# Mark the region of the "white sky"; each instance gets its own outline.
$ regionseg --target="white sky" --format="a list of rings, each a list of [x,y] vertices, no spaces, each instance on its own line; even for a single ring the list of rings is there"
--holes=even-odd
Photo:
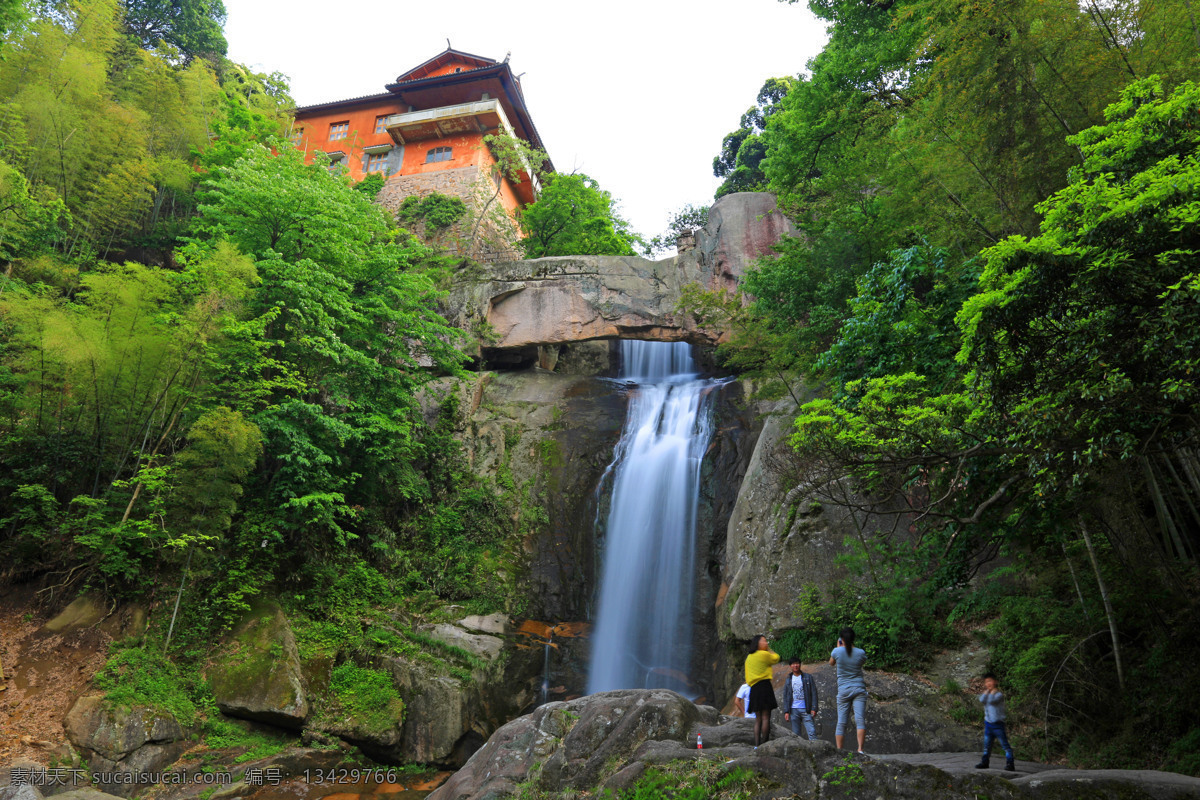
[[[308,0],[225,0],[230,59],[264,72],[280,71],[289,77],[293,97],[302,106],[381,92],[396,76],[446,49],[447,37],[455,49],[500,60],[511,50],[511,68],[519,75],[532,118],[558,171],[587,173],[619,199],[622,214],[647,238],[663,231],[672,212],[687,203],[708,204],[719,182],[710,169],[725,134],[735,129],[766,77],[798,74],[825,43],[824,27],[801,2],[790,6],[774,0],[696,0],[689,2],[614,0],[605,4],[538,0],[427,2],[404,0],[349,0],[343,4]]]

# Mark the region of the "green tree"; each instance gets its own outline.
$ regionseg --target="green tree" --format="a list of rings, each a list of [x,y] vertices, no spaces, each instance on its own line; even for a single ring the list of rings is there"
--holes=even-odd
[[[592,179],[582,174],[555,174],[548,177],[539,198],[524,211],[521,220],[526,235],[520,244],[528,258],[561,255],[634,255],[634,245],[641,239],[629,229],[628,223],[618,215],[615,199]]]
[[[743,191],[762,191],[766,184],[766,177],[761,168],[761,164],[766,154],[766,143],[760,138],[769,117],[777,111],[779,103],[795,83],[793,77],[768,78],[757,95],[755,106],[747,110],[741,117],[739,129],[725,136],[720,154],[713,159],[713,175],[725,179],[714,195],[719,198],[729,193]]]
[[[222,0],[124,0],[123,24],[128,34],[146,50],[156,50],[165,45],[175,48],[187,59],[199,56],[225,56],[227,43],[222,30],[226,19],[226,11]]]
[[[415,399],[417,389],[439,371],[455,372],[464,358],[454,345],[460,335],[437,315],[435,287],[417,268],[427,253],[411,236],[397,231],[385,213],[321,163],[305,164],[302,152],[280,146],[277,153],[256,145],[242,158],[207,181],[198,228],[205,242],[227,238],[253,258],[264,283],[249,306],[250,316],[262,321],[267,348],[246,350],[250,362],[229,362],[222,385],[244,397],[260,397],[253,419],[264,434],[265,467],[258,476],[266,501],[279,510],[288,536],[300,537],[314,552],[327,552],[373,527],[361,519],[363,506],[379,506],[382,499],[417,500],[426,490],[420,470],[419,413]],[[394,533],[387,525],[373,528],[378,536],[371,544],[385,549]],[[263,393],[253,387],[264,380],[272,386]]]
[[[988,250],[981,293],[966,303],[959,318],[964,330],[963,361],[971,369],[970,382],[992,413],[1007,420],[1005,438],[1009,446],[1037,455],[1036,477],[1039,496],[1065,490],[1117,460],[1179,458],[1178,448],[1196,437],[1197,374],[1200,370],[1198,228],[1200,200],[1195,188],[1200,182],[1199,135],[1190,123],[1200,111],[1200,88],[1188,81],[1168,96],[1157,78],[1133,82],[1106,112],[1108,122],[1071,137],[1086,157],[1067,187],[1045,203],[1041,234],[1032,239],[1013,237]],[[1171,514],[1162,520],[1170,548],[1181,547],[1180,557],[1196,558],[1198,542],[1171,541]]]
[[[0,159],[0,264],[7,265],[19,255],[31,255],[49,249],[55,240],[59,222],[66,214],[65,207],[55,194],[44,187],[31,189],[27,181],[16,168]]]
[[[689,203],[673,212],[668,223],[667,229],[644,244],[643,251],[648,258],[657,253],[663,252],[674,248],[680,236],[703,228],[707,225],[710,207],[706,205],[698,206]]]
[[[912,373],[925,377],[932,390],[954,389],[961,380],[963,370],[955,358],[962,344],[954,321],[965,300],[978,291],[979,262],[975,259],[961,265],[948,251],[924,245],[893,251],[888,260],[875,264],[859,279],[854,297],[848,303],[849,314],[829,349],[819,356],[813,368],[828,380],[833,396],[838,399],[846,385],[863,379]]]
[[[24,0],[0,0],[0,33],[3,37],[0,42],[7,41],[10,34],[26,16]],[[0,44],[0,50],[4,46]]]

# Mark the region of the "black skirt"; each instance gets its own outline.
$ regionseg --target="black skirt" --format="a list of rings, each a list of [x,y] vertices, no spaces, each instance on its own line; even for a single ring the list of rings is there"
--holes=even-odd
[[[768,712],[778,707],[777,702],[771,680],[767,679],[762,679],[751,686],[750,694],[747,709],[748,713]]]

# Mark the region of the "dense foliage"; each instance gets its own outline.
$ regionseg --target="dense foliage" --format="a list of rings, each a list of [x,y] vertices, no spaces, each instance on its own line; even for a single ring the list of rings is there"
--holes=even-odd
[[[615,200],[609,192],[600,188],[594,180],[583,174],[552,174],[545,177],[545,185],[537,200],[522,213],[522,226],[525,232],[521,245],[526,256],[532,258],[562,255],[634,255],[634,244],[641,244],[640,238],[630,230],[627,222],[619,216]]]
[[[326,630],[344,652],[355,652],[372,609],[404,599],[413,609],[454,601],[485,612],[514,604],[511,546],[536,516],[521,487],[478,478],[469,471],[456,440],[453,396],[441,404],[430,382],[462,373],[462,336],[436,312],[444,260],[371,201],[377,185],[352,186],[345,174],[304,156],[281,140],[292,106],[282,76],[257,74],[224,59],[221,1],[79,0],[0,8],[0,21],[11,28],[0,65],[0,544],[5,580],[36,582],[54,603],[88,588],[115,599],[181,600],[178,626],[157,614],[153,633],[186,675],[218,633],[267,592]],[[462,202],[436,196],[404,212],[436,229],[462,216]]]
[[[1200,61],[1196,26],[1187,3],[1083,3],[811,0],[810,8],[829,24],[830,42],[781,97],[764,94],[714,163],[727,191],[746,186],[773,190],[803,235],[784,242],[746,278],[749,301],[693,292],[690,308],[731,323],[737,333],[721,352],[728,364],[759,378],[764,391],[816,394],[796,419],[794,478],[815,486],[821,499],[864,511],[901,507],[904,523],[891,532],[864,529],[847,541],[846,583],[798,598],[806,628],[783,632],[787,649],[806,653],[843,619],[855,622],[882,663],[917,665],[935,648],[966,634],[984,639],[1020,713],[1018,740],[1026,751],[1115,766],[1150,764],[1200,774],[1193,752],[1200,730],[1179,708],[1200,705],[1193,631],[1200,613],[1200,430],[1196,376],[1199,372],[1200,89],[1188,81]],[[1129,723],[1158,731],[1151,739],[1133,734]]]

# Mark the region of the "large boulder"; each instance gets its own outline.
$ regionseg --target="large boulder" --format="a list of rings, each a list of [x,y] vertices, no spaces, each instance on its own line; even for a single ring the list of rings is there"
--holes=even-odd
[[[309,713],[309,703],[303,681],[301,664],[294,635],[281,609],[273,603],[264,602],[255,606],[234,629],[207,674],[218,708],[227,715],[293,729],[301,728]]]
[[[121,796],[128,796],[138,790],[138,784],[120,779],[119,774],[135,774],[159,771],[176,760],[187,747],[184,729],[174,716],[165,711],[141,705],[121,706],[106,701],[102,695],[88,695],[80,698],[68,712],[64,725],[69,740],[87,760],[93,774],[108,774],[112,779],[98,782],[99,789]]]
[[[696,262],[671,258],[654,262],[640,257],[587,255],[549,257],[490,265],[485,275],[463,277],[453,285],[447,303],[449,320],[466,329],[476,329],[485,323],[494,336],[490,346],[499,349],[513,349],[609,338],[629,338],[716,343],[721,331],[701,329],[690,316],[675,311],[683,286],[701,281]]]
[[[41,630],[47,633],[56,634],[78,629],[90,627],[100,622],[106,615],[105,606],[99,598],[85,594],[75,599],[55,617],[45,623]]]
[[[365,708],[334,690],[330,672],[323,675],[324,684],[313,686],[315,708],[306,725],[306,736],[320,742],[334,736],[355,745],[372,758],[385,763],[423,763],[460,767],[496,728],[536,702],[541,662],[540,653],[525,643],[526,637],[515,630],[498,636],[471,632],[446,622],[418,627],[418,634],[447,645],[437,657],[427,652],[412,656],[377,653],[370,657],[370,666],[358,668],[378,679],[381,673],[394,695],[394,706]],[[502,627],[494,618],[484,623],[493,628]],[[503,629],[514,627],[505,620]],[[397,629],[390,632],[403,637]]]
[[[767,193],[739,193],[724,197],[710,209],[708,225],[694,234],[695,246],[675,256],[655,262],[633,256],[559,256],[465,268],[456,278],[445,305],[448,319],[466,330],[487,329],[494,335],[489,347],[509,351],[607,338],[629,338],[714,344],[726,336],[726,331],[702,328],[691,316],[676,311],[684,286],[698,285],[706,289],[733,290],[752,261],[768,252],[782,237],[794,234],[792,224],[778,211],[774,196]]]
[[[757,258],[768,254],[782,238],[795,235],[795,227],[778,209],[776,198],[773,194],[763,192],[731,193],[721,198],[710,208],[707,225],[695,233],[695,249],[689,254],[697,260],[705,277],[703,283],[710,289],[735,290],[746,270]]]
[[[629,690],[592,695],[567,703],[551,703],[500,728],[469,762],[429,796],[429,800],[491,800],[517,794],[522,785],[540,796],[563,797],[596,794],[603,788],[620,793],[634,787],[650,768],[671,768],[679,780],[688,780],[688,762],[710,762],[707,769],[695,769],[691,775],[710,786],[715,778],[744,782],[758,798],[808,797],[967,800],[1030,800],[1087,797],[1097,800],[1151,800],[1200,797],[1200,779],[1161,773],[1042,771],[1035,765],[1020,761],[1017,773],[990,774],[941,769],[929,762],[871,758],[837,750],[826,742],[811,742],[783,733],[777,725],[771,741],[753,749],[749,721],[719,717],[715,709],[696,706],[680,696],[666,690]],[[704,749],[696,749],[696,733],[703,735]]]
[[[406,712],[396,745],[381,752],[386,760],[428,763],[463,763],[469,754],[463,750],[471,748],[471,741],[481,743],[490,730],[481,711],[480,682],[463,680],[440,672],[423,663],[390,658],[388,665],[394,683],[406,701]]]
[[[504,646],[504,640],[496,636],[469,632],[458,626],[445,623],[440,623],[431,627],[428,633],[434,639],[450,646],[459,648],[488,662],[494,662],[499,658]]]
[[[496,797],[514,793],[517,785],[527,780],[537,765],[536,788],[557,790],[595,786],[614,762],[625,761],[644,741],[662,739],[683,741],[695,723],[716,724],[717,712],[712,708],[696,706],[676,693],[665,690],[627,690],[595,694],[566,703],[550,703],[501,727],[468,763],[430,796],[430,800]]]

